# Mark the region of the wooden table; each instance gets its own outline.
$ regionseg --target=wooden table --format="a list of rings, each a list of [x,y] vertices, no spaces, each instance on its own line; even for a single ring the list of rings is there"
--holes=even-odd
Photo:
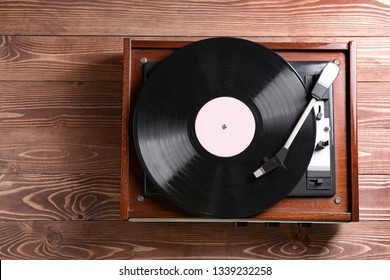
[[[66,1],[26,1],[0,2],[0,259],[71,259],[223,258],[302,259],[390,259],[390,98],[390,6],[383,1],[290,1],[286,2],[234,1],[213,2],[193,1],[182,6],[180,1],[136,1],[82,2],[71,4]],[[202,37],[223,35],[246,37],[256,41],[279,42],[357,42],[357,71],[360,203],[360,223],[315,225],[311,228],[301,228],[294,224],[284,224],[277,228],[267,228],[262,224],[252,224],[244,228],[233,228],[230,224],[128,223],[120,219],[120,186],[123,38],[139,36],[169,40],[169,36]]]

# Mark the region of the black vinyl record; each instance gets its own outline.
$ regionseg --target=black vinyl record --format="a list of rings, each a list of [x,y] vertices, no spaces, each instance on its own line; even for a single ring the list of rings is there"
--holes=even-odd
[[[313,152],[316,131],[314,113],[310,114],[291,146],[284,163],[285,167],[280,167],[256,179],[252,173],[262,165],[264,157],[272,158],[285,142],[308,102],[306,89],[301,79],[291,66],[273,51],[256,43],[241,39],[231,38],[212,38],[193,43],[176,51],[157,66],[148,78],[141,93],[135,110],[133,126],[136,150],[144,169],[151,180],[161,192],[180,207],[197,215],[221,218],[239,218],[254,215],[270,207],[285,197],[294,187],[305,173]],[[222,97],[237,101],[250,111],[254,121],[253,137],[248,145],[242,152],[229,156],[219,156],[208,151],[198,138],[195,125],[200,110],[209,102]],[[222,129],[229,128],[229,124],[221,123]]]

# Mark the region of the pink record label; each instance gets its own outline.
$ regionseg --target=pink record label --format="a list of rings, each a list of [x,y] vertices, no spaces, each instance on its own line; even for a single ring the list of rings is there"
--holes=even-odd
[[[254,116],[248,106],[238,99],[230,97],[220,97],[211,100],[202,107],[198,113],[195,122],[195,133],[200,143],[207,151],[216,156],[223,157],[229,157],[237,155],[244,151],[250,144],[254,136],[256,127]]]

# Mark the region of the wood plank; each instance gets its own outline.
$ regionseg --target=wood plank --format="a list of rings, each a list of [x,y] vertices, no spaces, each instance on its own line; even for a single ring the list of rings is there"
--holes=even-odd
[[[390,220],[390,175],[359,175],[360,207],[360,216],[361,220]]]
[[[130,125],[130,84],[129,84],[131,69],[130,70],[131,65],[129,64],[131,53],[130,51],[131,47],[131,40],[128,38],[124,38],[124,51],[123,74],[123,87],[122,110],[122,132],[121,136],[122,140],[121,149],[121,191],[120,210],[122,219],[127,219],[128,217],[129,193],[129,189],[124,186],[128,186],[129,180],[129,176],[128,176],[130,168],[129,163],[130,151],[129,147],[129,143],[132,143],[131,137],[131,133],[128,132],[128,130],[132,131]]]
[[[119,37],[69,37],[53,36],[47,37],[31,36],[27,37],[21,36],[0,36],[0,80],[5,81],[10,80],[39,81],[122,81],[122,56],[123,40]]]
[[[347,135],[347,139],[349,148],[349,157],[350,163],[347,168],[350,172],[348,184],[350,189],[350,195],[351,221],[359,221],[359,188],[358,149],[358,142],[357,103],[357,79],[356,68],[357,59],[356,42],[352,41],[349,44],[349,54],[348,52],[349,61],[347,75],[347,90],[349,97],[347,100],[349,115],[347,123],[349,123],[349,130]],[[335,119],[337,118],[337,114],[335,114]],[[336,87],[334,87],[334,88],[336,92]],[[337,129],[336,125],[334,129]],[[336,167],[338,169],[337,164]]]
[[[348,224],[315,224],[310,228],[300,228],[295,225],[283,224],[277,228],[267,228],[262,224],[251,224],[247,227],[235,228],[230,224],[220,223],[201,224],[197,223],[130,223],[121,221],[51,222],[38,221],[34,222],[0,222],[0,259],[195,259],[332,259],[390,259],[390,238],[389,234],[390,222],[363,222]]]
[[[358,83],[358,115],[359,159],[359,174],[390,174],[390,100],[388,93],[390,90],[390,83],[386,82]]]
[[[361,129],[359,132],[359,174],[390,174],[390,140],[389,142],[390,131],[387,129],[365,130]]]
[[[357,72],[357,76],[358,81],[390,81],[390,40],[389,36],[384,38],[361,38],[357,39],[357,66],[358,70]]]
[[[302,0],[298,1],[270,1],[266,2],[244,0],[240,1],[193,1],[184,3],[179,0],[174,0],[167,2],[157,0],[147,1],[140,0],[122,1],[118,0],[93,2],[87,1],[70,2],[66,1],[29,0],[25,1],[9,1],[1,2],[0,7],[2,22],[0,29],[0,34],[43,35],[95,35],[108,34],[112,35],[177,36],[258,36],[260,32],[264,36],[390,36],[390,8],[386,1],[365,0],[337,1],[333,0],[313,1]]]
[[[371,82],[367,83],[361,82],[358,85],[358,120],[359,126],[362,130],[373,129],[383,129],[390,130],[390,82]]]
[[[0,173],[15,173],[19,174],[34,173],[83,173],[106,174],[120,174],[121,138],[120,128],[89,129],[55,128],[37,128],[32,127],[19,129],[5,128],[1,130],[1,134],[2,140],[0,144]]]
[[[85,174],[57,174],[53,175],[45,174],[0,174],[0,220],[7,220],[99,220],[103,219],[105,220],[120,219],[119,211],[120,175]]]
[[[13,128],[13,129],[34,127],[67,128],[77,128],[81,129],[100,128],[114,128],[121,129],[122,86],[122,82],[34,82],[14,81],[12,82],[0,81],[0,128]]]
[[[84,173],[103,173],[120,174],[121,118],[122,84],[118,82],[0,82],[0,101],[2,105],[0,109],[0,126],[2,139],[0,145],[0,173]]]

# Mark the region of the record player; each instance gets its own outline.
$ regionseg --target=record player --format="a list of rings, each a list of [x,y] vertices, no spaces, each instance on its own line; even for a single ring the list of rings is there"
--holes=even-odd
[[[270,43],[223,37],[191,41],[157,41],[124,39],[124,61],[122,138],[121,217],[130,221],[196,221],[273,222],[277,221],[296,222],[339,222],[358,221],[357,121],[356,116],[356,48],[353,42],[342,44],[314,43]],[[326,79],[333,75],[332,81],[327,85]]]

